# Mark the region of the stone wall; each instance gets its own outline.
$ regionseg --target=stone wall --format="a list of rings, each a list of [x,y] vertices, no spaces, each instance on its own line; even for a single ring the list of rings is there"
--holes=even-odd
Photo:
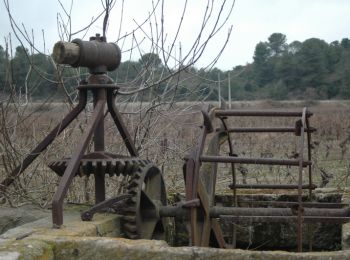
[[[298,253],[282,251],[266,251],[234,249],[218,249],[181,246],[175,247],[169,246],[165,241],[145,240],[131,240],[120,238],[120,216],[113,214],[97,214],[91,222],[81,222],[79,213],[87,208],[69,207],[64,210],[64,226],[60,229],[52,229],[50,210],[33,209],[36,214],[31,215],[31,211],[27,209],[10,209],[0,208],[2,218],[12,221],[2,221],[2,225],[9,223],[7,227],[0,226],[4,232],[0,236],[0,259],[121,259],[218,259],[222,260],[229,259],[306,259],[350,259],[350,250],[306,253]],[[275,242],[282,242],[287,245],[289,240],[294,240],[293,235],[284,234],[285,238],[291,237],[284,242],[275,235],[280,232],[281,228],[274,225],[269,227],[262,225],[258,225],[253,228],[255,233],[251,245],[261,243],[263,239],[274,237]],[[347,223],[343,232],[342,246],[349,248],[349,232],[344,232],[349,229]],[[329,194],[319,194],[319,200],[332,201],[338,196]],[[183,224],[183,230],[178,232],[182,234],[183,244],[187,242],[187,231]],[[242,232],[237,237],[246,244],[250,238]],[[318,236],[324,236],[325,241],[332,235],[330,228]],[[220,203],[229,203],[230,198],[222,196]],[[17,218],[19,226],[15,227],[15,222],[11,215]],[[274,199],[282,199],[277,194]],[[20,217],[27,214],[28,218]],[[271,200],[272,196],[264,198]],[[180,242],[176,238],[173,242]],[[260,236],[257,235],[260,231]]]

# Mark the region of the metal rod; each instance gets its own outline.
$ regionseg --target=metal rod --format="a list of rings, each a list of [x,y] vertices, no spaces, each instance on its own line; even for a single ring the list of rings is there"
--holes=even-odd
[[[290,184],[239,184],[233,185],[235,184],[231,184],[228,186],[232,189],[236,188],[245,189],[298,189],[298,185]],[[311,186],[308,184],[304,184],[306,185],[302,185],[302,189],[313,189],[317,188],[317,186],[313,184]]]
[[[250,216],[297,216],[298,212],[298,208],[260,208],[238,207],[223,207],[215,206],[210,209],[210,217],[218,217],[222,215]],[[331,208],[333,209],[317,208],[303,208],[303,217],[307,216],[342,217],[350,217],[349,213],[350,209],[348,206],[347,208],[337,209]]]
[[[81,214],[81,219],[84,221],[91,221],[95,213],[96,213],[101,210],[110,208],[111,206],[115,207],[115,205],[133,196],[130,194],[122,194],[117,196],[103,201],[95,205],[91,208],[89,210],[85,211]]]
[[[311,161],[311,133],[309,132],[307,132],[307,152],[308,160]],[[312,177],[312,169],[311,165],[308,166],[309,180],[309,185],[312,185],[313,182]],[[309,236],[309,249],[310,253],[312,251],[313,243],[313,236]],[[310,129],[309,118],[306,117],[305,121],[306,125],[305,125],[304,129]],[[310,187],[309,192],[309,199],[311,202],[312,196],[312,190]],[[308,231],[307,232],[309,235],[311,231],[311,228],[309,224],[307,227]]]
[[[296,216],[240,216],[227,215],[223,216],[219,216],[223,219],[228,219],[233,222],[237,224],[241,224],[262,223],[286,223],[297,222],[298,217]],[[350,217],[323,217],[309,216],[305,216],[302,220],[306,223],[328,223],[341,224],[350,222]]]
[[[300,204],[298,202],[280,201],[263,201],[245,200],[241,200],[237,202],[241,205],[247,204],[254,205],[269,205],[279,207],[290,207],[295,206]],[[303,208],[342,208],[350,205],[347,203],[334,203],[314,202],[303,202],[302,205]]]
[[[236,181],[236,177],[235,164],[233,163],[231,163],[231,170],[233,185],[232,183],[233,197],[233,203],[232,203],[234,207],[237,207],[237,193],[236,186],[237,188]],[[231,136],[228,131],[228,129],[225,118],[220,118],[225,131],[227,136],[228,140],[227,140],[229,148],[229,155],[231,158],[234,154],[233,146]],[[237,232],[235,224],[233,222],[232,231],[232,247],[236,249]]]
[[[216,117],[229,116],[244,116],[269,117],[300,117],[302,116],[302,112],[296,111],[286,111],[266,110],[217,110],[215,111],[215,115]],[[308,111],[306,115],[308,117],[312,116],[314,114]]]
[[[113,119],[115,124],[117,127],[119,132],[122,137],[125,144],[131,156],[133,156],[137,157],[138,155],[137,149],[136,149],[133,141],[129,133],[115,104],[115,98],[113,94],[113,89],[109,89],[108,91],[107,89],[107,103],[108,109]]]
[[[244,158],[240,157],[220,156],[212,156],[204,155],[200,157],[201,162],[209,162],[230,163],[235,163],[252,164],[273,165],[282,165],[299,166],[299,160],[297,159],[282,159],[260,158]],[[302,164],[303,167],[313,164],[309,161],[304,161]]]
[[[189,198],[185,198],[188,200],[196,199],[199,192],[200,182],[201,182],[199,174],[200,174],[200,156],[202,155],[205,143],[206,137],[209,131],[211,130],[206,127],[203,127],[200,137],[199,142],[195,148],[192,154],[194,163],[192,173],[188,172],[186,173],[191,175],[192,180],[188,183],[192,183],[192,192]],[[196,246],[200,246],[201,244],[202,231],[204,231],[204,226],[203,228],[198,225],[198,209],[194,207],[190,209],[191,213],[190,217],[191,227],[191,245]],[[203,115],[207,114],[209,119],[210,119],[213,112],[210,105],[201,111],[207,111]],[[202,207],[209,207],[209,205],[205,205],[203,202]],[[188,188],[191,189],[191,187]],[[205,216],[208,217],[210,216]]]
[[[53,198],[52,207],[52,214],[53,224],[54,228],[59,228],[63,223],[63,200],[74,177],[79,167],[81,158],[82,158],[91,138],[99,120],[103,117],[103,113],[104,101],[98,101],[95,108],[91,119],[83,135],[82,140],[78,145],[65,171],[63,176],[60,181],[58,188]]]
[[[303,222],[302,193],[303,174],[303,170],[304,142],[304,138],[305,120],[307,112],[307,108],[303,108],[302,116],[301,121],[301,130],[299,148],[299,165],[298,186],[298,206],[297,233],[297,248],[298,252],[302,252],[302,247],[303,237],[302,230]]]
[[[97,204],[105,200],[105,173],[103,168],[98,166],[94,175],[95,185],[95,204]],[[104,117],[101,117],[97,124],[94,134],[93,140],[94,142],[94,148],[95,152],[101,152],[105,150],[104,129]],[[102,110],[104,111],[106,99],[106,91],[107,90],[99,88],[101,89],[93,90],[93,100],[94,108],[96,108],[96,105],[98,101],[103,101],[103,106]]]
[[[210,208],[210,218],[218,218],[225,215],[240,216],[244,216],[248,217],[255,216],[279,216],[290,217],[292,216],[297,217],[298,211],[298,207],[284,208],[268,208],[258,207],[254,208],[248,207],[229,207],[215,206]],[[346,217],[350,219],[350,206],[345,208],[303,208],[303,218],[308,216],[319,217]],[[159,208],[159,215],[162,217],[188,217],[189,213],[188,208],[184,208],[177,206],[163,206]],[[300,204],[295,204],[293,205],[297,206]]]
[[[307,132],[307,146],[308,160],[311,161],[311,133],[309,132]],[[312,169],[311,165],[308,166],[309,180],[309,181],[310,186],[313,182],[312,177]],[[310,129],[310,126],[308,118],[306,118],[305,122],[306,124],[305,129]],[[312,195],[312,191],[310,188],[309,193],[309,198],[311,201]]]
[[[296,128],[292,127],[241,127],[237,128],[230,128],[226,130],[230,133],[267,133],[265,132],[272,133],[287,133],[291,132],[292,133],[296,132]],[[303,129],[306,132],[311,133],[316,131],[316,128],[311,127]]]

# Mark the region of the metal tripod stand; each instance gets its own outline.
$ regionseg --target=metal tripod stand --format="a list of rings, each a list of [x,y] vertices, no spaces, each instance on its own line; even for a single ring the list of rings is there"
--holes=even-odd
[[[137,157],[138,153],[117,109],[115,103],[115,97],[114,92],[119,88],[106,74],[107,70],[112,70],[118,67],[120,62],[120,49],[114,44],[106,43],[106,39],[98,35],[91,37],[89,41],[75,40],[71,43],[58,42],[55,46],[53,56],[57,63],[71,64],[73,67],[82,66],[88,67],[90,71],[90,75],[88,79],[81,82],[77,88],[79,97],[78,105],[64,117],[62,121],[25,157],[21,164],[14,169],[6,179],[2,181],[0,188],[3,192],[55,139],[81,112],[87,106],[87,95],[90,90],[93,95],[93,113],[77,146],[70,159],[65,161],[65,165],[61,164],[60,167],[54,166],[56,172],[61,172],[62,177],[52,202],[52,212],[53,226],[58,229],[63,223],[63,200],[74,177],[77,173],[82,159],[88,159],[89,161],[112,158],[116,158],[118,156],[105,152],[104,125],[104,113],[106,105],[121,136],[122,137],[128,151],[132,157]],[[96,204],[105,200],[105,168],[96,166],[93,171],[95,179],[95,200]],[[94,143],[94,152],[89,154],[84,155],[88,145],[92,138]]]

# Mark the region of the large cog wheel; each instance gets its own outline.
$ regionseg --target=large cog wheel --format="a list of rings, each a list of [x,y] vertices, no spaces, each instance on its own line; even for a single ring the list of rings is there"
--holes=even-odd
[[[165,239],[165,226],[164,219],[160,218],[159,213],[159,207],[167,205],[166,191],[163,177],[161,172],[153,163],[149,163],[141,167],[135,172],[131,176],[129,184],[127,188],[132,197],[126,201],[126,205],[123,211],[122,229],[127,237],[133,239]]]

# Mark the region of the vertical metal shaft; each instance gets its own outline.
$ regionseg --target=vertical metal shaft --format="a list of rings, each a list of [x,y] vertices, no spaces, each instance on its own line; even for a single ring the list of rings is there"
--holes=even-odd
[[[313,185],[312,172],[312,165],[309,165],[308,167],[309,181],[309,187],[310,185],[309,192],[309,201],[313,200],[312,199],[312,192],[311,185]],[[307,233],[309,237],[309,251],[312,252],[313,244],[313,237],[311,227],[312,224],[308,224],[307,227]],[[307,132],[307,144],[308,160],[311,161],[311,133],[309,132]],[[309,119],[307,116],[305,119],[305,124],[307,124],[303,127],[308,129],[310,128]]]
[[[233,206],[236,207],[237,207],[237,198],[236,181],[236,177],[235,164],[233,163],[231,163],[231,168],[232,178],[233,184],[232,182],[233,188]],[[229,148],[229,156],[234,156],[233,146],[232,144],[232,140],[226,123],[225,118],[220,118],[223,126],[226,132],[226,133],[228,140],[227,140]],[[237,232],[235,223],[232,223],[233,227],[232,228],[232,248],[236,248]]]
[[[95,202],[96,204],[101,202],[105,200],[105,174],[101,168],[98,168],[94,175],[95,183]],[[102,152],[105,150],[104,135],[104,117],[101,117],[101,118],[97,124],[94,134],[93,140],[94,142],[94,150],[97,152]],[[93,91],[93,100],[94,108],[99,100],[104,100],[104,104],[105,104],[106,98],[106,90],[104,89],[100,89]]]
[[[311,161],[311,133],[309,132],[307,132],[307,146],[308,156],[308,160]],[[309,180],[309,185],[311,186],[313,184],[312,175],[312,165],[310,165],[308,166]],[[306,117],[305,121],[306,125],[305,127],[309,129],[310,127],[308,118]],[[312,198],[312,190],[310,187],[309,192],[309,200],[313,199]]]
[[[304,132],[305,126],[305,122],[307,110],[305,107],[303,110],[301,122],[301,131],[299,149],[299,167],[298,188],[298,210],[297,231],[297,248],[298,252],[302,252],[302,246],[303,242],[302,233],[303,218],[302,197],[302,187],[303,181],[302,177],[303,173],[303,168],[304,138],[305,133]]]

